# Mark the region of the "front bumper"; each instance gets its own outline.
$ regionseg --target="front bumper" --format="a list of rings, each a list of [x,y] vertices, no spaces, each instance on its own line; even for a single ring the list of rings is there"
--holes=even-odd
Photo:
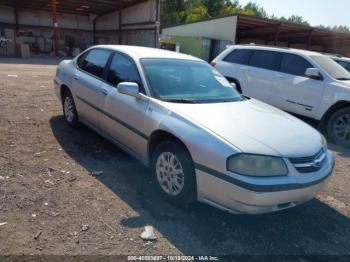
[[[314,198],[317,193],[325,186],[334,168],[334,158],[328,150],[327,155],[327,162],[323,168],[316,173],[311,174],[302,174],[298,173],[290,174],[284,178],[285,182],[282,184],[283,178],[278,178],[274,180],[280,183],[270,183],[275,179],[266,179],[260,178],[256,179],[247,178],[246,181],[225,179],[225,177],[214,175],[206,170],[196,167],[197,188],[198,194],[198,200],[223,210],[238,214],[258,214],[278,211],[296,206]],[[256,182],[261,180],[261,183]]]

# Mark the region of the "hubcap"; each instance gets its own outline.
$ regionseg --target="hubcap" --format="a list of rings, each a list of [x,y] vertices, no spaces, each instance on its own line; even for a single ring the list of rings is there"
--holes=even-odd
[[[178,195],[182,190],[184,186],[184,173],[182,165],[178,159],[173,153],[169,152],[162,152],[158,157],[156,164],[156,173],[158,181],[162,189],[168,194],[172,196]]]
[[[64,109],[66,118],[68,122],[72,122],[74,118],[74,107],[73,102],[71,98],[72,97],[67,96],[64,101]]]
[[[346,141],[350,141],[350,114],[346,114],[339,116],[335,121],[333,126],[333,130],[335,135],[338,139]]]

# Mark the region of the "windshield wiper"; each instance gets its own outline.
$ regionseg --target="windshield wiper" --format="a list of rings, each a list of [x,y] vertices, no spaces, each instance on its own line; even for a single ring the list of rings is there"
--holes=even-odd
[[[335,78],[338,80],[343,81],[350,80],[350,78],[346,78],[344,77],[342,78]]]
[[[197,102],[192,100],[186,99],[168,99],[165,101],[169,102],[180,103],[184,103],[193,104]]]

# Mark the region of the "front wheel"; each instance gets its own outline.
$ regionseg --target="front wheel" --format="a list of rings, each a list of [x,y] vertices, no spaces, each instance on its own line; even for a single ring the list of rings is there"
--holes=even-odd
[[[327,126],[327,133],[333,142],[339,145],[350,147],[350,107],[348,107],[335,112],[330,118],[328,121]]]
[[[154,181],[157,186],[159,192],[169,201],[184,206],[186,206],[196,200],[196,185],[195,172],[191,156],[187,150],[181,144],[174,141],[164,141],[158,145],[153,155],[152,162],[152,173]]]

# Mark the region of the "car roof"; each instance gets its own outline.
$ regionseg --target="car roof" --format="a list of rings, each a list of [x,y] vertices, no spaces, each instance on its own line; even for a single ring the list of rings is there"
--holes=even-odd
[[[146,47],[137,46],[121,45],[98,45],[91,48],[103,48],[122,52],[134,58],[134,59],[151,58],[165,58],[180,59],[185,60],[200,61],[204,61],[200,59],[190,55],[179,53],[172,51],[161,49]]]
[[[286,47],[265,46],[261,45],[249,44],[247,45],[233,45],[232,48],[252,49],[257,50],[276,51],[281,51],[291,53],[296,53],[308,56],[321,55],[323,54],[316,52],[307,50],[290,48]]]

